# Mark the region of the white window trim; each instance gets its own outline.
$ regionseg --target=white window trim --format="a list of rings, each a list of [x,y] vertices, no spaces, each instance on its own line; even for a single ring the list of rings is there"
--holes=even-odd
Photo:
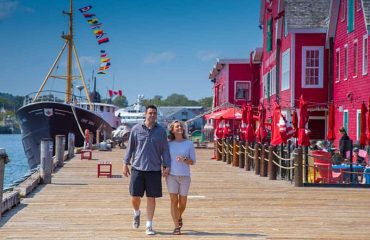
[[[353,42],[353,51],[355,48],[355,44],[357,44],[357,48],[356,53],[357,51],[357,55],[356,58],[353,54],[353,60],[354,62],[357,61],[356,63],[356,67],[357,71],[356,74],[353,70],[353,78],[357,78],[359,68],[358,70],[358,55],[359,57],[358,48],[359,50],[358,45],[358,41],[356,38]]]
[[[302,47],[302,78],[301,80],[302,88],[323,88],[323,62],[324,54],[323,56],[324,48],[325,47],[317,46],[309,46],[305,47]],[[319,83],[316,85],[306,85],[305,80],[305,74],[306,60],[305,56],[306,56],[305,52],[308,50],[318,50],[319,52],[319,76],[318,74],[319,79]]]
[[[347,6],[346,2],[348,1],[344,0],[341,0],[340,6],[341,4],[341,10],[340,8],[341,12],[341,22],[345,21],[346,17],[346,10],[345,12],[346,8],[346,4]]]
[[[283,65],[283,60],[286,55],[289,55],[288,59],[289,63],[288,65],[289,67],[289,78],[287,82],[288,84],[287,88],[282,88],[284,87],[283,84],[283,80],[284,80],[283,76],[284,76],[283,74],[285,69],[284,69],[282,64],[282,69],[281,74],[282,72],[281,81],[281,91],[288,90],[290,87],[290,81],[291,75],[290,77],[291,71],[291,62],[290,49],[287,49],[287,50],[283,52],[282,57],[282,63]]]
[[[337,48],[336,51],[337,54],[338,52],[338,56],[336,53],[336,59],[335,64],[336,64],[338,60],[338,73],[339,71],[338,76],[338,80],[335,75],[335,79],[336,77],[335,82],[338,83],[340,82],[340,75],[341,77],[340,72],[340,48]]]
[[[364,55],[365,51],[364,49],[365,43],[365,39],[369,39],[368,38],[367,34],[363,36],[362,52],[362,75],[367,75],[368,71],[368,66],[366,68],[366,72],[364,71],[365,67],[364,61],[365,59],[365,53]],[[367,65],[368,65],[369,57],[368,55],[367,60]],[[369,52],[368,50],[369,44],[367,44],[367,51]]]
[[[344,73],[343,78],[344,76],[343,80],[348,80],[348,76],[349,72],[348,73],[349,67],[348,69],[349,59],[348,44],[345,44],[344,47]],[[346,74],[346,69],[347,71],[347,77]],[[346,53],[347,51],[347,55]]]
[[[234,101],[238,101],[242,100],[251,101],[251,81],[249,80],[238,80],[234,81]],[[245,83],[250,86],[249,87],[248,99],[240,99],[238,98],[237,100],[236,95],[236,89],[237,83]]]
[[[357,139],[355,140],[359,140],[360,138],[359,134],[360,130],[360,124],[358,124],[360,119],[359,119],[361,114],[361,110],[359,109],[357,109],[356,114],[356,133]]]
[[[349,123],[349,116],[348,109],[344,109],[346,110],[343,110],[343,126],[345,129],[348,135],[349,129],[348,131]],[[344,116],[346,115],[347,112],[347,126],[345,126]]]

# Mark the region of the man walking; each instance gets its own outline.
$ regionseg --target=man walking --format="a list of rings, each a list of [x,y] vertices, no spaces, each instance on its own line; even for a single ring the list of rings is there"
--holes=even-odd
[[[154,235],[153,227],[153,219],[156,203],[154,198],[162,197],[161,166],[163,166],[163,176],[167,176],[169,173],[171,161],[167,140],[166,131],[156,122],[157,118],[157,108],[153,105],[146,107],[145,118],[145,122],[137,124],[133,127],[130,136],[127,151],[123,163],[123,175],[127,177],[131,174],[129,190],[132,197],[131,202],[134,209],[133,228],[137,229],[140,225],[140,207],[141,199],[146,191],[147,203],[147,212],[146,235]],[[132,165],[130,174],[129,165]]]

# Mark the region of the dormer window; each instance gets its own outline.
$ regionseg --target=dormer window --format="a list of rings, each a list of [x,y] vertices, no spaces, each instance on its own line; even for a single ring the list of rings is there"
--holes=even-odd
[[[352,32],[354,29],[354,20],[355,22],[354,17],[354,1],[356,0],[348,0],[348,6],[347,11],[348,15],[347,20],[347,27],[348,33]]]
[[[341,3],[341,21],[344,21],[345,20],[346,10],[346,1],[348,0],[342,0]]]

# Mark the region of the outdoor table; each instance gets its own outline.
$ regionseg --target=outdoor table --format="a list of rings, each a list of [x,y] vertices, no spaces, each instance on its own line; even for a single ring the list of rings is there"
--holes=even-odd
[[[334,172],[338,172],[341,170],[345,171],[344,172],[343,178],[344,180],[345,181],[350,179],[350,173],[347,172],[350,172],[350,164],[340,164],[338,165],[333,165],[332,168]],[[353,180],[352,183],[358,183],[358,177],[360,175],[355,173],[363,173],[364,171],[364,166],[353,164],[352,165],[352,171],[355,172],[352,177]]]

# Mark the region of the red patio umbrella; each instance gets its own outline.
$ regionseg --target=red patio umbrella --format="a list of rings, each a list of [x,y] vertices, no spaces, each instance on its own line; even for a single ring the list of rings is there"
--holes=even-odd
[[[247,129],[245,139],[249,142],[253,142],[255,139],[255,131],[253,127],[253,112],[252,107],[253,106],[249,105],[247,107]]]
[[[300,117],[299,121],[298,138],[298,144],[301,146],[308,146],[310,145],[308,133],[308,129],[306,129],[306,124],[308,123],[309,117],[308,111],[307,108],[307,103],[303,100],[303,96],[301,96],[299,105],[300,107]]]
[[[368,145],[370,145],[370,99],[369,97],[368,110],[369,108],[368,115],[368,132],[367,137],[368,141]]]
[[[335,133],[334,129],[335,125],[335,108],[334,103],[331,103],[329,107],[328,125],[328,130],[327,139],[330,141],[334,141],[335,139]]]
[[[243,105],[242,110],[242,119],[243,123],[247,123],[247,106],[245,105]]]
[[[230,109],[226,109],[224,113],[223,111],[222,117],[225,119],[242,119],[242,111],[238,109],[234,108],[228,108]],[[217,117],[216,118],[217,120]]]
[[[292,125],[295,132],[294,133],[293,137],[296,138],[298,137],[298,116],[296,111],[295,109],[292,113]]]
[[[266,110],[262,104],[260,104],[258,108],[259,114],[259,125],[256,131],[256,134],[257,142],[262,143],[266,141],[267,136],[267,132],[265,126],[266,114]]]
[[[360,125],[360,139],[359,144],[363,146],[366,145],[367,136],[366,135],[366,112],[368,111],[364,102],[361,104],[361,108]]]
[[[281,126],[280,121],[282,117],[281,114],[281,109],[278,103],[276,101],[274,104],[274,108],[272,117],[271,132],[272,130],[271,145],[272,145],[274,146],[279,145],[284,142],[285,142],[283,138],[282,139],[281,130],[280,132]]]

